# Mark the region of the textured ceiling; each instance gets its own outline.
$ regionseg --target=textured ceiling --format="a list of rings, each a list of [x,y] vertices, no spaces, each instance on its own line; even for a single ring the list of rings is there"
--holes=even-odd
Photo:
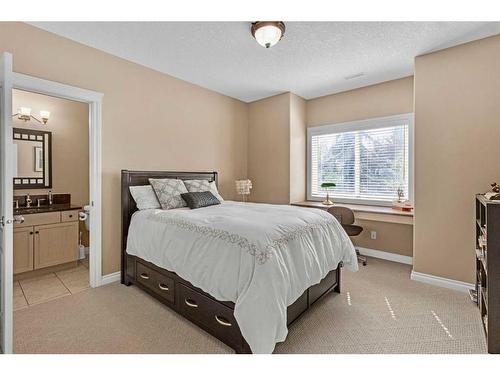
[[[414,57],[422,54],[500,33],[500,22],[286,22],[286,32],[284,38],[273,48],[265,49],[256,43],[250,33],[250,23],[237,22],[39,22],[33,25],[123,58],[235,98],[248,102],[289,91],[308,99],[399,78],[413,74]],[[365,73],[357,78],[345,78]]]

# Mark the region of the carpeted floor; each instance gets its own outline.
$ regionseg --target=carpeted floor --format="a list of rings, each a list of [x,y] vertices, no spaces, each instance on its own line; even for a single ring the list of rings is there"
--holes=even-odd
[[[410,266],[371,258],[367,267],[361,267],[358,273],[343,272],[342,293],[329,295],[319,302],[290,328],[287,340],[277,345],[275,353],[486,353],[485,342],[478,311],[466,294],[416,282],[409,280]],[[15,353],[232,353],[231,349],[136,288],[113,284],[101,288],[85,290],[79,293],[17,311],[14,315]]]

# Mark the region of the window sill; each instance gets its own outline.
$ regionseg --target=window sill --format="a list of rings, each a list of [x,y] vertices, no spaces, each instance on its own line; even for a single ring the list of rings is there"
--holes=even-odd
[[[413,219],[414,213],[397,210],[390,207],[368,205],[350,204],[338,203],[337,206],[347,207],[354,211],[356,219],[363,220],[379,221],[402,224],[413,225]],[[301,202],[295,202],[290,205],[313,208],[327,209],[332,206],[323,205],[321,202],[313,201],[305,201]]]

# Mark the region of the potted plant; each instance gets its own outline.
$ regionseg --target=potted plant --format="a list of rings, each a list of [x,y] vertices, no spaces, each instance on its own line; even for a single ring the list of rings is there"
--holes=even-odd
[[[326,198],[322,203],[325,205],[333,205],[333,201],[330,200],[329,195],[329,189],[330,189],[336,186],[336,184],[332,182],[324,182],[321,184],[321,188],[325,190],[326,190]]]

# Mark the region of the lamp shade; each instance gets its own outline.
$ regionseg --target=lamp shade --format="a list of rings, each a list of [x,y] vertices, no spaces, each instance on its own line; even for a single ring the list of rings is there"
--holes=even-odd
[[[236,186],[236,190],[238,194],[242,195],[246,195],[250,194],[250,191],[252,187],[252,183],[251,180],[245,179],[247,180],[236,180],[235,182]]]

